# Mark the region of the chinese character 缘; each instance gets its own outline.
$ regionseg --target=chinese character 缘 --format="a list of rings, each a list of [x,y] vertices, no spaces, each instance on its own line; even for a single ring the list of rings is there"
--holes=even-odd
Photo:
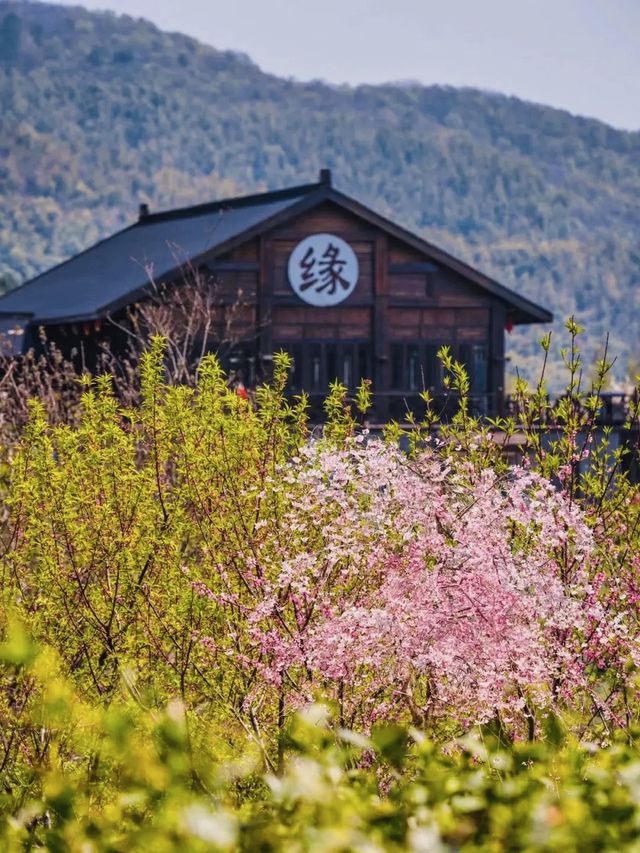
[[[300,262],[302,283],[300,287],[301,292],[315,286],[316,292],[320,293],[324,291],[331,295],[335,294],[339,284],[346,290],[350,288],[350,282],[341,275],[347,262],[339,257],[340,249],[330,242],[317,265],[316,273],[316,259],[313,247],[309,248]]]

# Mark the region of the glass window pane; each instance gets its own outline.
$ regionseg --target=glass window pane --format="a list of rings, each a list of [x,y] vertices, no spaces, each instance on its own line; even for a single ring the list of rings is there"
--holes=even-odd
[[[487,350],[486,345],[481,344],[473,346],[473,371],[472,375],[471,388],[475,393],[482,394],[486,393],[488,389],[488,369]]]
[[[424,349],[424,363],[425,382],[427,389],[439,389],[441,385],[441,380],[440,363],[437,357],[438,347],[433,344],[427,344]]]
[[[337,360],[337,346],[334,344],[326,344],[325,347],[326,382],[327,387],[331,383],[336,381],[338,377]]]
[[[415,391],[422,390],[422,374],[419,345],[409,345],[407,348],[407,384],[408,390]]]
[[[321,349],[320,345],[314,345],[309,348],[310,354],[311,386],[311,390],[316,391],[322,391],[322,366]]]
[[[472,375],[472,369],[471,348],[469,345],[461,344],[458,348],[457,360],[464,365],[470,379]]]
[[[392,344],[392,387],[396,389],[400,389],[404,387],[404,373],[403,364],[404,346],[401,344]]]
[[[293,367],[293,374],[292,378],[293,384],[296,390],[302,390],[303,386],[303,372],[304,362],[303,349],[301,345],[295,345],[293,348],[293,356],[294,360]]]
[[[353,357],[352,348],[344,346],[342,354],[342,383],[348,388],[353,387]]]
[[[302,369],[303,367],[303,353],[301,345],[297,344],[283,344],[282,347],[289,355],[291,359],[291,365],[289,373],[288,388],[292,391],[298,392],[302,389],[303,379]]]
[[[369,363],[369,347],[365,344],[358,344],[358,361],[357,384],[359,385],[363,379],[371,379]]]

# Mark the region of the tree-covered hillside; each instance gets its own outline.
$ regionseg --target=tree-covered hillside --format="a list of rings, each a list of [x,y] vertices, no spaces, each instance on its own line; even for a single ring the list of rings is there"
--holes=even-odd
[[[639,355],[640,307],[635,292],[640,284],[640,133],[627,133],[565,112],[475,90],[413,85],[342,87],[280,79],[264,73],[245,56],[213,49],[183,35],[163,33],[147,21],[46,4],[0,0],[0,275],[7,287],[74,253],[134,217],[138,201],[148,201],[153,209],[314,180],[320,166],[331,166],[338,187],[462,257],[554,311],[560,323],[572,311],[585,324],[594,343],[611,330],[614,349],[622,356],[617,376],[624,377],[627,359]],[[527,370],[540,328],[512,333],[512,359]]]

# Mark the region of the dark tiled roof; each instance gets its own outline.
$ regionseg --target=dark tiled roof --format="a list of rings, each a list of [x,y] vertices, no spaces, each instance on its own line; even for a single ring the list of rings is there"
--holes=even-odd
[[[454,270],[506,303],[508,319],[514,323],[551,322],[552,316],[548,311],[438,248],[382,217],[355,200],[333,189],[327,171],[318,183],[143,216],[138,222],[35,278],[0,298],[0,316],[21,317],[21,323],[42,323],[94,319],[136,301],[149,285],[151,275],[156,282],[171,278],[182,265],[208,253],[222,252],[239,240],[248,239],[271,224],[325,200],[329,200],[413,246],[439,263]]]
[[[34,322],[87,319],[103,315],[109,310],[127,302],[131,296],[149,284],[149,270],[157,282],[184,263],[216,248],[294,206],[318,188],[319,184],[311,184],[280,192],[267,193],[149,215],[139,221],[31,280],[0,299],[0,314],[28,314]]]

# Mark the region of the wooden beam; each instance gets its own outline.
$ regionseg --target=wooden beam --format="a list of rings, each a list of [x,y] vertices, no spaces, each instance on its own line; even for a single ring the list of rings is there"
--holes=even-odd
[[[260,272],[260,262],[228,261],[218,261],[214,259],[202,265],[208,270],[212,272]]]
[[[440,268],[436,264],[429,262],[401,262],[389,264],[389,272],[392,274],[427,273],[437,272]]]

